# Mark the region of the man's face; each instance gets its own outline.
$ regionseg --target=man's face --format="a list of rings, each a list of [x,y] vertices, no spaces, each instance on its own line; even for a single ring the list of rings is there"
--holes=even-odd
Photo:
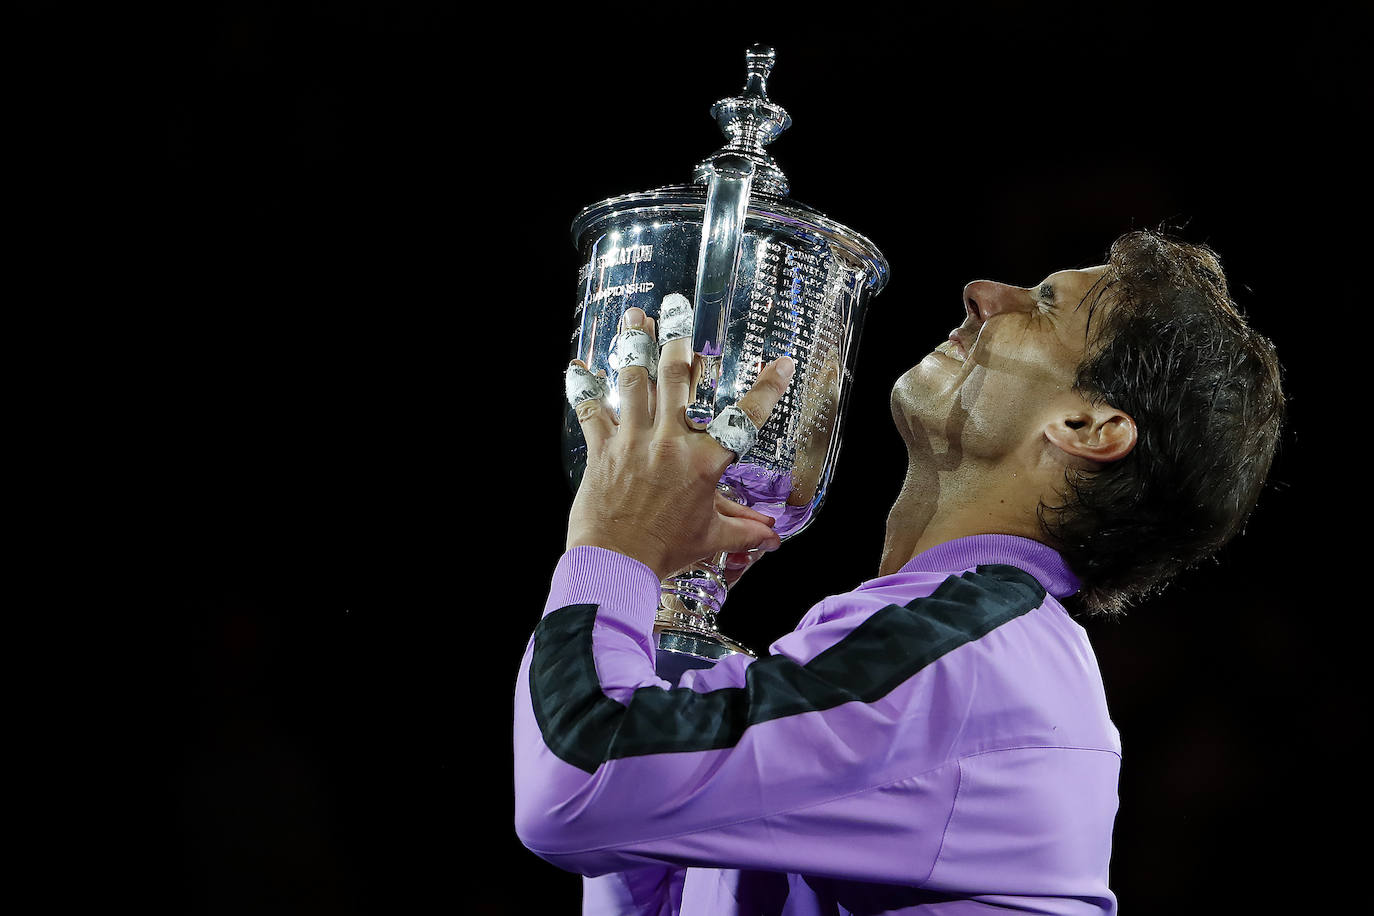
[[[937,457],[997,459],[1039,438],[1039,431],[1054,414],[1084,404],[1072,385],[1086,349],[1090,308],[1106,266],[1058,272],[1032,286],[1023,288],[980,279],[967,285],[963,291],[964,320],[943,343],[899,379],[892,392],[892,411],[899,430],[908,443],[930,441]]]

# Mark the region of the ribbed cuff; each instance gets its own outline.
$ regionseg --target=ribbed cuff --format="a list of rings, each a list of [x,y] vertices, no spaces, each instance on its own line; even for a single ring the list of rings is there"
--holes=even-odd
[[[640,562],[617,552],[594,546],[579,546],[569,550],[561,557],[555,570],[544,614],[574,604],[597,604],[600,609],[599,614],[622,618],[637,630],[646,632],[651,629],[659,601],[660,582],[654,571]]]

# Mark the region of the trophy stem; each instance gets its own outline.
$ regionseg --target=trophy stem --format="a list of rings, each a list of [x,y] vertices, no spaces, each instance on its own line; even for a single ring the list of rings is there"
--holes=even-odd
[[[756,654],[720,633],[716,624],[716,617],[725,599],[727,590],[723,570],[727,554],[721,553],[713,557],[702,560],[662,582],[660,600],[654,627],[660,649],[668,648],[706,658],[717,659],[732,653]]]

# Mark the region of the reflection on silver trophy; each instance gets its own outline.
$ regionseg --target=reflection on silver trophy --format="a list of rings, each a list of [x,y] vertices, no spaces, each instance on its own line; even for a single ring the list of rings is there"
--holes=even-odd
[[[688,416],[700,423],[715,418],[748,390],[764,365],[790,355],[798,366],[790,386],[749,451],[727,469],[718,486],[727,497],[776,518],[775,530],[784,540],[806,528],[823,501],[836,459],[853,364],[867,303],[888,281],[888,263],[871,241],[788,197],[788,181],[764,147],[792,123],[788,114],[767,98],[766,83],[775,61],[773,49],[757,46],[747,51],[747,81],[741,96],[717,102],[710,110],[728,139],[726,146],[696,166],[693,183],[613,198],[587,207],[576,217],[571,231],[581,259],[573,356],[609,377],[608,405],[616,407],[616,367],[624,364],[613,350],[621,315],[630,307],[640,307],[660,328],[677,326],[693,340],[695,389]],[[706,558],[664,580],[655,627],[658,675],[675,683],[683,670],[711,665],[731,653],[754,654],[718,631],[715,621],[726,595],[723,555]],[[567,408],[564,427],[564,464],[574,491],[585,467],[586,447],[574,409]]]

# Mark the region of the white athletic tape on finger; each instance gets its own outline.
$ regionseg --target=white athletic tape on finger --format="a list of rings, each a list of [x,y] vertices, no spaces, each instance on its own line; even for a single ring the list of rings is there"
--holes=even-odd
[[[657,326],[660,347],[673,340],[692,336],[694,327],[694,310],[690,301],[683,294],[671,293],[662,300]]]
[[[594,374],[584,367],[575,366],[569,366],[565,374],[565,383],[567,399],[570,405],[574,407],[586,400],[604,398],[609,394],[609,385],[607,380]]]
[[[646,331],[632,328],[624,330],[616,337],[607,360],[611,368],[618,372],[633,366],[642,366],[647,369],[650,379],[657,379],[658,349],[653,339]]]
[[[735,453],[738,461],[743,459],[753,447],[759,435],[759,429],[743,410],[735,405],[730,405],[722,410],[711,422],[706,431],[723,447]]]

